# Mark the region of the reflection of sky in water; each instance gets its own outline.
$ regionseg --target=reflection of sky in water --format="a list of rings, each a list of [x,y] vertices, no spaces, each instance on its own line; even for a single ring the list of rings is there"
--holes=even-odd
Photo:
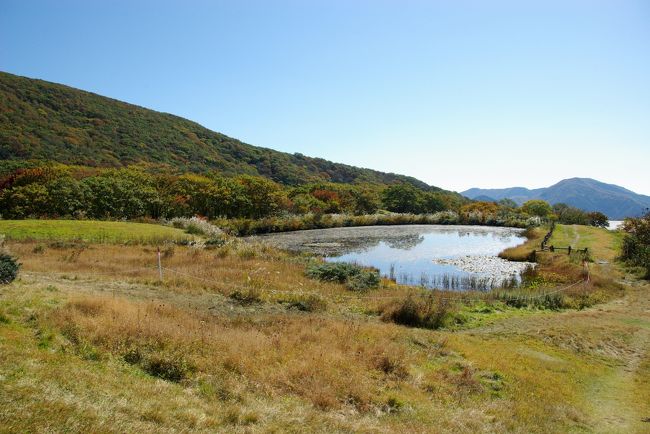
[[[306,251],[322,255],[329,261],[352,262],[379,269],[382,275],[389,276],[393,265],[394,269],[394,276],[399,283],[420,284],[423,275],[428,281],[427,286],[439,287],[431,282],[446,275],[464,278],[471,276],[492,277],[488,274],[474,274],[463,271],[452,265],[435,264],[432,259],[472,256],[495,256],[506,248],[520,244],[526,240],[520,236],[521,230],[508,228],[465,226],[413,225],[405,226],[385,226],[355,227],[300,231],[266,235],[259,238],[278,247],[298,251]]]
[[[388,276],[394,265],[394,275],[400,283],[419,283],[421,277],[432,278],[446,274],[452,276],[462,277],[473,275],[450,265],[436,264],[431,260],[439,258],[452,258],[466,256],[495,256],[506,248],[520,244],[525,240],[514,233],[502,234],[498,233],[454,231],[442,231],[419,234],[415,240],[410,236],[408,241],[401,244],[399,239],[381,240],[376,245],[364,246],[358,246],[350,251],[337,256],[329,256],[326,260],[335,261],[352,262],[377,268],[383,276]]]

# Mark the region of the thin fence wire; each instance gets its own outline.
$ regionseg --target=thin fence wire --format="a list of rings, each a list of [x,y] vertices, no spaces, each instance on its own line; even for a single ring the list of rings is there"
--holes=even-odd
[[[93,276],[113,276],[116,274],[126,274],[144,270],[149,271],[157,271],[162,270],[179,276],[183,276],[191,279],[209,284],[213,286],[226,286],[230,289],[241,290],[250,290],[254,287],[224,281],[221,285],[213,279],[198,276],[167,267],[150,266],[148,267],[140,267],[127,270],[117,270],[109,272],[102,272],[84,273]],[[575,282],[548,292],[537,294],[525,294],[519,293],[508,298],[510,300],[515,301],[540,299],[555,294],[566,291],[582,283],[586,285],[590,281],[587,273],[587,280],[582,279]],[[445,301],[479,302],[489,300],[490,298],[490,292],[486,293],[483,297],[465,297],[461,291],[452,295],[445,295],[439,294],[438,297]],[[405,295],[388,295],[384,296],[380,295],[351,295],[337,294],[332,297],[336,299],[376,300],[383,299],[387,300],[394,299],[402,299]],[[265,292],[277,295],[322,295],[318,293],[300,290],[290,291],[286,290],[264,289]],[[442,291],[439,289],[429,289],[432,293]],[[24,273],[27,274],[37,274],[35,273]]]

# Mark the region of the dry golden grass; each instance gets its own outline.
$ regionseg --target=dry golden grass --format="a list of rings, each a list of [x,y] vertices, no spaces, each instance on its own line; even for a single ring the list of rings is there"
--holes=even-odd
[[[144,246],[79,245],[57,248],[31,243],[14,243],[9,246],[24,264],[20,280],[0,290],[0,425],[10,432],[72,431],[77,432],[185,432],[550,432],[579,431],[641,432],[641,415],[645,413],[649,370],[650,324],[647,294],[640,287],[625,298],[591,309],[554,313],[511,309],[500,313],[501,305],[491,306],[488,313],[465,313],[490,320],[474,322],[476,327],[458,332],[410,328],[381,321],[376,312],[414,290],[384,281],[380,289],[364,293],[351,292],[342,285],[316,281],[304,277],[304,259],[257,246],[231,245],[213,251],[174,246],[163,250],[163,265],[182,274],[166,271],[163,283],[158,281],[155,250]],[[544,265],[548,279],[571,281],[582,266],[563,256],[549,257]],[[291,307],[294,301],[304,301],[318,296],[318,308],[306,312]],[[613,405],[606,388],[615,388],[625,405]],[[604,279],[593,288],[611,294],[611,283]],[[607,417],[623,411],[623,423]],[[607,278],[607,269],[595,269]]]
[[[527,241],[521,245],[509,248],[500,253],[498,257],[513,261],[527,261],[531,260],[531,253],[535,250],[539,249],[542,241],[548,231],[548,227],[534,227],[526,230],[523,234],[527,237]]]
[[[260,387],[259,391],[270,396],[291,393],[306,399],[320,409],[339,408],[346,403],[361,411],[382,407],[387,402],[382,390],[406,379],[414,356],[402,345],[398,326],[337,321],[324,317],[260,316],[253,318],[216,318],[208,313],[197,313],[158,303],[131,302],[121,298],[92,298],[73,299],[64,307],[53,312],[44,323],[59,329],[81,351],[89,352],[92,348],[146,367],[152,356],[168,361],[170,370],[181,370],[179,381],[188,380],[195,371],[203,381],[241,382],[240,387]],[[237,391],[222,391],[230,396]]]

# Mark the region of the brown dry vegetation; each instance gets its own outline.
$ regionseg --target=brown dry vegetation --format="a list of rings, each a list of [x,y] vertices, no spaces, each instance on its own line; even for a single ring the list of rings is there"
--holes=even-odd
[[[311,280],[304,275],[305,258],[289,256],[265,247],[234,244],[212,250],[172,246],[163,249],[164,282],[158,280],[155,248],[140,246],[16,243],[9,246],[24,264],[20,280],[0,290],[0,427],[9,432],[65,430],[92,432],[158,431],[321,432],[552,432],[564,431],[643,432],[643,415],[649,415],[650,318],[646,285],[624,289],[617,281],[624,277],[613,264],[591,264],[593,287],[578,287],[570,298],[578,301],[581,291],[613,301],[592,308],[555,313],[547,310],[515,309],[493,299],[465,306],[459,294],[448,305],[440,306],[441,293],[428,305],[416,305],[415,312],[436,315],[443,307],[466,319],[459,331],[412,328],[385,321],[407,297],[421,302],[419,291],[384,282],[379,289],[363,293],[348,291],[344,285]],[[549,256],[543,260],[534,291],[581,276],[582,264],[564,256]]]

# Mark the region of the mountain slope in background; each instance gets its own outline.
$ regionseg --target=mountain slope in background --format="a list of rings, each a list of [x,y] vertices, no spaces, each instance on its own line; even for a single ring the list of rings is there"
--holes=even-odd
[[[180,172],[201,172],[216,170],[228,175],[241,174],[261,175],[288,185],[292,185],[319,180],[346,183],[356,182],[391,183],[397,180],[408,182],[420,188],[438,190],[415,178],[345,165],[321,159],[286,153],[250,145],[203,127],[196,123],[170,114],[162,113],[62,85],[0,72],[0,160],[39,160],[86,166],[117,167],[141,163],[162,165]]]
[[[588,211],[599,211],[605,214],[611,219],[620,219],[643,214],[644,210],[650,207],[650,196],[641,195],[616,185],[603,183],[589,178],[569,178],[561,181],[549,187],[530,190],[522,187],[498,189],[487,189],[473,188],[460,193],[472,199],[479,197],[490,197],[497,201],[508,197],[519,204],[531,199],[543,199],[552,204],[563,203]]]

